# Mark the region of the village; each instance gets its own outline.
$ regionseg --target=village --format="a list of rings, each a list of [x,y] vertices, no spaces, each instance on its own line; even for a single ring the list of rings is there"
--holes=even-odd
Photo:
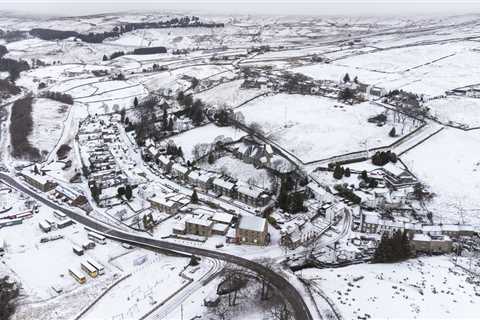
[[[99,19],[104,33],[74,33],[43,27],[18,34],[19,39],[4,41],[0,33],[0,62],[7,59],[32,62],[11,81],[12,70],[0,74],[20,91],[3,92],[1,110],[9,116],[0,120],[0,272],[19,283],[21,304],[12,319],[48,319],[47,309],[54,308],[57,319],[220,319],[231,312],[231,319],[360,319],[390,317],[372,294],[377,289],[397,295],[397,288],[383,288],[397,266],[408,273],[399,287],[428,291],[420,282],[406,281],[431,272],[441,265],[443,277],[463,289],[462,305],[468,317],[479,296],[480,251],[478,185],[480,160],[473,150],[478,147],[477,86],[442,62],[462,54],[472,58],[479,53],[468,35],[452,44],[448,39],[426,44],[412,40],[430,31],[390,40],[380,46],[378,35],[359,32],[319,45],[297,45],[297,38],[284,30],[301,30],[303,24],[267,22],[286,32],[279,44],[268,30],[251,33],[252,25],[186,16],[159,21],[124,23],[115,16]],[[403,317],[444,317],[456,308],[445,307],[442,314],[431,313],[415,297],[417,307],[408,306]],[[418,69],[434,73],[438,64],[455,78],[446,84],[423,77]],[[356,307],[350,289],[371,299]],[[424,299],[432,299],[442,284],[434,283]],[[440,57],[428,49],[439,46],[449,52]],[[41,279],[29,273],[28,266],[34,266],[44,275]],[[209,48],[218,39],[213,31],[223,34],[222,46]],[[368,277],[380,281],[365,294]],[[29,59],[30,45],[38,49],[38,58]],[[463,112],[446,111],[454,100]],[[177,36],[158,39],[167,29]],[[148,46],[137,47],[138,40],[150,39]],[[323,26],[344,33],[336,24]],[[260,33],[266,39],[253,42]],[[421,53],[422,61],[411,63]]]

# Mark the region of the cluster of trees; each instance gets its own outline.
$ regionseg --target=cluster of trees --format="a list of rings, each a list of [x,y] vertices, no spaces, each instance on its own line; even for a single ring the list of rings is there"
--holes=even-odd
[[[406,231],[402,232],[399,230],[391,234],[385,231],[383,234],[379,244],[375,251],[373,259],[373,263],[388,263],[402,261],[408,259],[411,255],[411,251],[408,234]]]
[[[194,125],[198,125],[204,121],[205,117],[204,113],[205,105],[200,99],[193,100],[192,95],[185,95],[181,90],[177,95],[177,101],[180,105],[184,107],[184,111],[186,116],[190,118],[194,124]]]
[[[2,45],[0,45],[0,58],[1,58],[6,54],[8,53],[8,50],[6,46]]]
[[[368,177],[367,171],[365,170],[363,170],[360,176],[360,177],[363,181],[363,184],[361,181],[360,186],[365,187],[374,188],[378,186],[378,182],[376,179]]]
[[[68,145],[66,144],[62,144],[57,150],[56,154],[59,159],[62,159],[66,157],[72,148]]]
[[[278,204],[281,209],[287,212],[296,213],[305,211],[304,201],[305,199],[305,193],[297,191],[297,183],[289,176],[281,179],[280,189],[278,199]]]
[[[9,77],[11,81],[15,81],[19,78],[20,74],[20,72],[27,70],[30,68],[29,63],[23,60],[16,60],[8,58],[0,58],[0,71],[5,71],[9,72],[10,77]]]
[[[30,35],[41,39],[50,41],[57,40],[63,40],[71,37],[80,39],[84,42],[91,43],[102,43],[105,39],[118,36],[118,33],[112,31],[112,32],[95,33],[91,32],[87,34],[83,34],[75,31],[66,31],[53,29],[41,28],[34,28],[29,31]]]
[[[132,187],[129,185],[124,186],[126,187],[119,187],[117,190],[117,195],[120,199],[123,195],[129,202],[131,199],[133,194],[132,193]]]
[[[169,155],[176,157],[183,157],[183,151],[181,147],[181,146],[176,147],[175,143],[171,142],[170,141],[167,145],[166,150],[166,154]]]
[[[343,82],[346,83],[351,82],[351,79],[349,74],[347,73],[346,73],[343,78]],[[356,75],[353,80],[354,83],[358,83],[358,78]]]
[[[158,47],[152,47],[138,48],[133,50],[133,54],[138,55],[151,54],[155,54],[159,53],[164,54],[162,53],[167,53],[167,51],[166,47],[160,46],[156,46]]]
[[[4,276],[6,277],[0,278],[0,319],[8,320],[15,312],[16,307],[15,303],[15,299],[17,299],[19,295],[19,288],[15,282],[9,280],[9,276]]]
[[[97,185],[94,180],[91,184],[89,184],[92,197],[98,204],[100,197],[102,191],[101,187],[97,186]],[[84,175],[87,176],[87,171],[86,167],[83,167]]]
[[[15,95],[20,93],[21,91],[15,84],[8,80],[2,79],[0,79],[0,95],[6,94],[7,95]]]
[[[152,213],[151,212],[147,214],[145,214],[142,218],[142,220],[144,228],[148,230],[153,228],[154,224],[154,221]]]
[[[340,179],[344,177],[342,176],[349,177],[350,177],[351,173],[350,169],[347,167],[348,168],[343,168],[343,167],[337,164],[334,169],[333,173],[333,177],[336,179]]]
[[[414,187],[413,194],[414,198],[418,201],[429,201],[433,199],[435,195],[434,193],[428,191],[425,185],[421,183],[417,183]]]
[[[125,52],[123,51],[119,51],[112,53],[110,56],[104,55],[102,60],[104,61],[111,60],[112,60],[118,57],[125,55]]]
[[[372,157],[372,163],[375,165],[379,166],[383,166],[390,162],[395,163],[397,162],[397,155],[389,150],[390,151],[383,152],[385,151],[379,151],[375,153]]]
[[[28,34],[26,31],[20,31],[16,30],[8,31],[0,30],[0,38],[5,40],[7,43],[21,40],[26,39],[26,38]]]
[[[31,133],[33,128],[32,111],[33,96],[28,96],[24,98],[16,100],[13,105],[11,115],[10,133],[12,149],[12,156],[20,158],[26,158],[30,160],[39,160],[41,157],[39,150],[31,145],[27,138]]]
[[[349,189],[347,185],[338,184],[334,186],[335,190],[338,192],[339,196],[340,196],[356,204],[360,204],[361,202],[361,198],[354,193],[351,189]]]
[[[74,101],[72,96],[68,94],[60,92],[52,91],[45,91],[40,95],[44,98],[47,98],[53,100],[61,102],[66,104],[73,105]]]
[[[338,94],[338,100],[345,101],[350,100],[355,98],[355,91],[350,88],[346,87],[342,89],[341,89]]]
[[[121,34],[125,32],[132,31],[138,29],[165,28],[178,27],[204,27],[209,28],[224,27],[224,23],[209,23],[200,21],[199,17],[195,16],[186,16],[179,18],[175,17],[168,20],[155,22],[142,22],[128,23],[115,27],[113,30]]]
[[[91,32],[87,34],[83,34],[75,31],[67,31],[43,28],[34,28],[29,31],[30,35],[45,40],[61,40],[73,37],[89,43],[102,43],[106,38],[117,37],[124,33],[138,29],[160,28],[181,27],[205,27],[209,28],[218,27],[224,27],[224,23],[212,23],[200,22],[198,17],[194,16],[186,16],[181,18],[173,18],[169,20],[156,22],[147,22],[127,23],[119,26],[115,26],[112,30],[99,33],[95,33]],[[24,33],[17,32],[19,36],[25,37]],[[13,37],[12,33],[9,37]],[[7,35],[2,36],[6,37]]]

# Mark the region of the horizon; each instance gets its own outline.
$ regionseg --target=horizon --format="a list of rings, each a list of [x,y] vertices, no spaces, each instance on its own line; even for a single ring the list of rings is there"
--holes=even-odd
[[[174,2],[166,1],[156,2],[104,1],[100,2],[59,0],[61,1],[11,1],[3,3],[0,12],[11,15],[41,17],[71,17],[92,16],[102,14],[121,14],[132,13],[136,14],[149,13],[167,13],[190,14],[218,15],[289,16],[356,16],[450,16],[475,15],[480,13],[480,3],[466,1],[458,3],[446,1],[442,2],[424,1],[420,2],[387,0],[381,1],[340,1],[336,2],[326,1],[315,2],[307,1],[295,2],[283,1],[277,2],[265,0],[260,2],[244,1],[201,1],[197,2],[181,1]]]

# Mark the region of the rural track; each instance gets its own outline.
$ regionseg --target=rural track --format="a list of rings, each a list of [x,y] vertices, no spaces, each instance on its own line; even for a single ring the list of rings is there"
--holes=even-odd
[[[0,173],[0,179],[12,187],[27,194],[38,201],[54,209],[65,213],[68,217],[85,226],[109,238],[129,243],[135,245],[140,245],[146,248],[157,249],[169,251],[186,253],[225,261],[250,270],[264,278],[275,287],[282,296],[290,304],[295,319],[300,320],[314,320],[302,296],[292,284],[287,279],[258,263],[241,257],[211,250],[188,246],[156,239],[117,229],[117,227],[96,221],[85,215],[64,207],[58,205],[41,196],[39,192],[31,190],[7,174]]]

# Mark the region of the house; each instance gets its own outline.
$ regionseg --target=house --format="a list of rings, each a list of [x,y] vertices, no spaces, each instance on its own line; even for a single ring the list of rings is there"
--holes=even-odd
[[[212,227],[212,234],[219,235],[226,235],[229,229],[229,225],[221,223],[214,223]]]
[[[185,229],[187,234],[192,234],[200,236],[204,236],[209,237],[212,233],[212,228],[214,224],[214,222],[210,220],[198,218],[188,218],[185,222]]]
[[[228,180],[224,177],[218,177],[213,180],[212,185],[213,191],[219,195],[224,196],[233,197],[235,193],[235,183],[229,180]]]
[[[237,199],[242,202],[248,205],[255,206],[265,206],[270,198],[263,189],[250,185],[246,185],[242,184],[242,185],[237,186]]]
[[[320,234],[319,230],[313,224],[304,220],[296,219],[283,226],[280,232],[281,236],[281,245],[290,249],[295,249],[301,245],[308,245],[312,241],[318,238]]]
[[[163,155],[159,155],[156,159],[156,161],[159,166],[163,171],[167,173],[170,172],[172,166],[172,162],[167,156]]]
[[[172,176],[182,180],[186,180],[188,176],[188,174],[190,170],[189,168],[178,163],[174,163],[171,167],[171,174]]]
[[[165,197],[165,195],[158,195],[160,196],[156,196],[149,199],[148,200],[151,204],[152,207],[171,215],[177,213],[179,209],[182,205],[180,202],[174,201]]]
[[[214,173],[206,172],[208,171],[198,170],[193,170],[188,174],[188,178],[187,179],[189,183],[196,187],[198,187],[204,190],[207,190],[212,188],[212,183],[216,176]]]
[[[230,214],[225,212],[218,211],[209,219],[216,223],[219,223],[229,225],[232,223],[234,216]]]
[[[181,117],[183,118],[179,118],[175,119],[173,129],[175,131],[184,131],[189,129],[192,127],[193,127],[192,121],[191,119],[186,117]]]
[[[34,172],[29,169],[25,169],[19,174],[24,178],[27,183],[43,192],[47,192],[55,188],[58,184],[51,180],[46,176],[39,173],[39,174],[34,173]]]
[[[239,242],[245,244],[262,245],[267,245],[269,241],[268,226],[267,219],[254,216],[248,216],[246,215],[241,217],[237,229],[236,236]]]
[[[74,206],[80,206],[86,203],[87,203],[87,198],[82,194],[75,190],[59,185],[55,188],[55,197],[58,198],[62,197],[63,198],[70,204]]]
[[[450,253],[453,248],[453,243],[451,239],[447,236],[433,236],[425,234],[414,234],[411,240],[410,239],[410,244],[411,248],[414,253],[421,252],[430,253],[428,254],[434,253],[438,254],[443,253]]]

